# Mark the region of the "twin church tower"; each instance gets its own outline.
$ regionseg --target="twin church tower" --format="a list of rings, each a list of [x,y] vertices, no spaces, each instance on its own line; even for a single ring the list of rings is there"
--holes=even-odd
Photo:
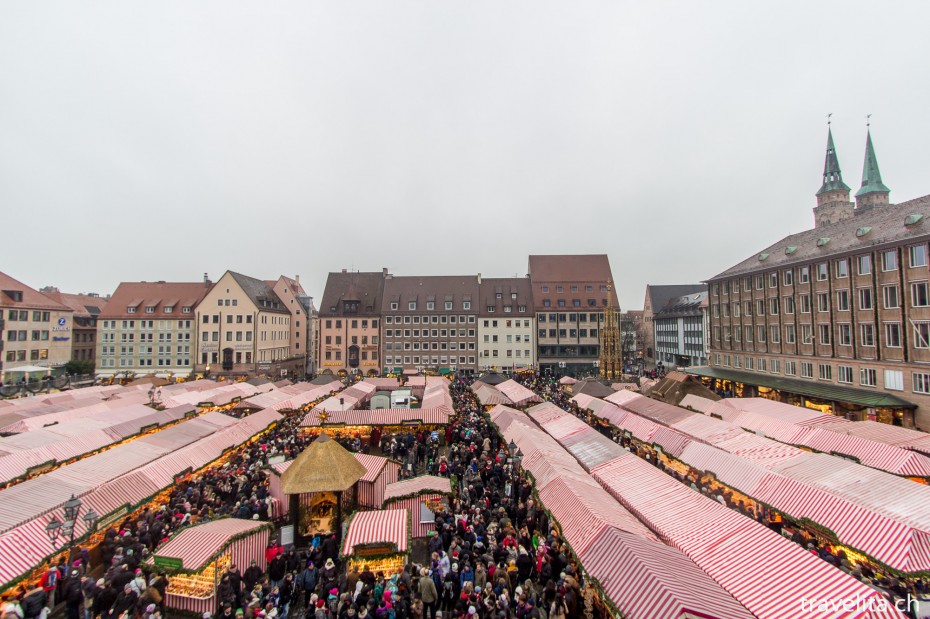
[[[889,189],[882,181],[869,129],[867,131],[866,147],[861,186],[855,195],[855,203],[850,201],[850,188],[843,182],[840,168],[833,141],[832,131],[828,126],[828,138],[822,186],[817,193],[817,206],[813,209],[815,218],[815,227],[838,222],[878,207],[889,204]]]

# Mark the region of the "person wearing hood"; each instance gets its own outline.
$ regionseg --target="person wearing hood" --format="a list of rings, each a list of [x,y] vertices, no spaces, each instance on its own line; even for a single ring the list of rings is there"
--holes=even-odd
[[[327,591],[337,586],[337,582],[338,575],[335,563],[332,558],[327,558],[322,569],[320,571],[319,579],[322,584],[323,590]]]
[[[138,596],[131,585],[127,582],[124,586],[122,591],[117,596],[112,610],[111,617],[120,617],[123,613],[127,613],[127,616],[132,616],[138,600]]]

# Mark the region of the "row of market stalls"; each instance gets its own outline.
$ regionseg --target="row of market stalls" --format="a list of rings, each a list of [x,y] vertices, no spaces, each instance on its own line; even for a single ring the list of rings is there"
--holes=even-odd
[[[836,453],[857,459],[860,463],[898,475],[925,478],[930,477],[930,434],[916,430],[873,421],[855,421],[804,407],[792,405],[763,398],[729,398],[716,402],[689,393],[679,405],[731,422],[753,432],[761,432],[778,441],[830,453]]]
[[[922,574],[930,570],[930,487],[829,454],[806,451],[746,431],[734,424],[645,397],[618,392],[610,402],[600,405],[596,417],[605,428],[612,428],[615,436],[624,435],[646,450],[647,455],[713,489],[727,490],[756,514],[763,508],[776,511],[776,517],[785,519],[786,530],[799,529],[807,535],[844,551],[850,558],[871,563],[879,570],[901,576]],[[581,407],[593,410],[592,405],[578,402]]]
[[[505,441],[512,441],[523,454],[522,468],[533,479],[536,498],[559,529],[590,583],[594,583],[602,601],[611,609],[610,615],[621,615],[630,619],[648,618],[652,619],[696,617],[747,618],[753,615],[682,553],[661,543],[653,532],[605,491],[578,463],[571,455],[520,411],[504,406],[496,406],[488,414]]]
[[[882,594],[844,573],[765,526],[684,485],[643,459],[629,452],[578,418],[551,403],[544,403],[529,409],[527,413],[549,437],[553,438],[563,447],[618,501],[643,521],[663,542],[687,555],[694,563],[755,616],[762,618],[791,618],[804,616],[799,600],[850,599],[882,601]],[[892,607],[885,611],[860,616],[901,616]]]
[[[282,418],[276,411],[266,410],[238,419],[219,413],[207,413],[79,460],[0,491],[0,590],[8,588],[57,552],[45,530],[51,519],[67,520],[61,508],[71,496],[79,498],[88,509],[92,509],[100,516],[95,525],[98,531],[151,501],[174,485],[177,480],[208,465],[218,465],[236,447],[258,436]],[[79,519],[75,523],[75,539],[79,540],[89,533],[84,522]]]

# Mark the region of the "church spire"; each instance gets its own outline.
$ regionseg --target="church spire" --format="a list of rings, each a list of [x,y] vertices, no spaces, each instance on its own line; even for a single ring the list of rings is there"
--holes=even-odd
[[[867,123],[867,136],[865,157],[864,161],[861,187],[855,194],[858,208],[888,204],[889,188],[883,184],[870,133],[869,125]]]
[[[820,189],[817,193],[818,198],[831,192],[842,191],[849,192],[850,188],[843,182],[832,136],[832,131],[828,123],[828,136],[826,153],[823,176],[823,183]],[[848,199],[848,194],[845,199]]]

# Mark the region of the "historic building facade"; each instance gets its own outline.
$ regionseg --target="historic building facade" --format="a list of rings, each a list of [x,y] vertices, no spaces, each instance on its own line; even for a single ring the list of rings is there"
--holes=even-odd
[[[669,299],[661,309],[654,313],[653,320],[656,359],[669,369],[680,366],[707,365],[708,351],[705,330],[707,322],[708,297],[706,287],[700,286],[698,291]]]
[[[317,355],[316,360],[317,372],[377,374],[381,372],[381,325],[382,301],[386,280],[389,276],[387,269],[377,272],[355,272],[344,270],[329,273],[318,312]]]
[[[785,238],[709,280],[710,366],[692,371],[713,381],[716,387],[746,395],[762,395],[857,419],[867,419],[930,430],[930,234],[930,195],[894,205],[889,203],[889,189],[882,183],[872,139],[867,135],[862,183],[853,203],[841,174],[832,136],[829,131],[822,187],[817,193],[814,228]]]
[[[610,286],[613,279],[607,254],[589,255],[530,255],[529,260],[529,277],[532,289],[537,333],[537,362],[541,371],[559,375],[575,375],[596,374],[600,351],[600,332],[609,298],[613,311],[620,311],[616,290]]]
[[[477,330],[478,369],[509,371],[536,367],[535,318],[531,287],[529,278],[483,278],[479,275],[479,292]]]
[[[6,382],[14,377],[18,379],[23,376],[9,373],[20,367],[38,367],[57,368],[68,362],[71,357],[73,322],[73,309],[47,296],[4,273],[0,272],[0,373],[0,380]]]
[[[96,373],[101,376],[157,374],[187,376],[192,370],[196,344],[195,308],[209,290],[210,282],[122,282],[97,316]]]

